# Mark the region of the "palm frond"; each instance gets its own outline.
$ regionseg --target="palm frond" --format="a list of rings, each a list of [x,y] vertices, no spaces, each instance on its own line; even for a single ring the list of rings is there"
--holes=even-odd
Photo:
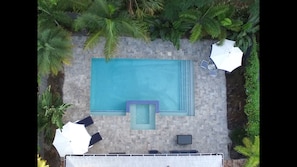
[[[58,4],[58,8],[61,10],[65,11],[69,11],[78,13],[87,9],[88,7],[92,2],[92,0],[59,0]]]
[[[228,32],[226,28],[221,28],[221,31],[218,37],[217,37],[219,41],[223,40],[227,38]]]
[[[117,45],[118,34],[116,29],[115,26],[115,22],[109,19],[106,19],[106,26],[105,30],[106,34],[105,33],[106,39],[106,40],[104,48],[104,52],[107,62],[110,59],[115,51],[115,49]]]
[[[192,28],[190,37],[189,41],[193,43],[201,38],[202,29],[202,25],[198,23],[196,24],[194,24],[196,25]]]
[[[131,36],[135,38],[139,38],[145,40],[145,41],[149,41],[148,30],[147,25],[140,22],[128,20],[120,19],[118,20],[117,21],[117,29],[119,29],[119,34],[124,36],[127,35]]]
[[[212,38],[218,37],[219,36],[221,32],[221,28],[220,23],[216,20],[211,18],[205,17],[203,20],[203,29],[210,35],[211,35]]]
[[[202,15],[201,11],[193,9],[188,10],[184,11],[179,14],[179,20],[190,21],[191,21],[191,20],[196,22]]]
[[[70,29],[71,31],[73,20],[74,19],[70,17],[67,10],[61,7],[60,5],[61,1],[57,1],[56,3],[51,1],[41,0],[39,0],[38,3],[38,27],[41,28],[47,28],[55,26],[58,26],[66,29]]]
[[[140,1],[141,3],[139,4],[139,8],[141,8],[141,9],[144,13],[149,15],[153,15],[157,12],[162,10],[164,5],[162,4],[164,3],[163,0],[144,0]]]
[[[104,53],[106,61],[109,61],[113,56],[116,50],[116,48],[118,44],[118,40],[117,36],[112,37],[114,38],[106,38],[106,40],[104,48]]]
[[[246,148],[251,149],[253,144],[250,138],[245,137],[244,139],[243,137],[243,143]]]
[[[39,14],[38,15],[38,19],[37,17],[38,25],[38,29],[40,30],[48,28],[54,28],[58,25],[59,25],[55,18],[50,15],[49,15],[46,13],[41,13]]]
[[[87,10],[87,13],[91,13],[95,15],[103,17],[110,18],[112,17],[112,15],[116,9],[112,4],[106,2],[108,1],[105,0],[94,0],[93,2]]]
[[[246,167],[257,167],[259,164],[260,158],[259,160],[260,146],[259,136],[255,136],[253,140],[251,138],[245,137],[244,137],[242,141],[243,141],[244,146],[239,145],[234,147],[235,150],[243,155],[247,156],[247,160],[244,165]]]
[[[70,34],[60,28],[56,28],[54,29],[46,29],[42,31],[38,31],[38,73],[42,75],[46,75],[52,73],[56,75],[58,71],[62,70],[63,64],[65,62],[69,62],[72,58],[72,45],[70,39]]]
[[[195,24],[194,22],[183,22],[179,20],[172,23],[173,24],[173,28],[183,33],[184,34],[192,29]]]
[[[178,51],[180,48],[180,39],[181,39],[183,34],[185,33],[179,29],[172,29],[172,30],[169,35],[169,41],[171,41]]]
[[[259,158],[255,157],[251,157],[247,159],[244,164],[244,167],[258,167],[259,163]]]
[[[94,48],[99,41],[101,36],[103,36],[103,31],[101,30],[102,31],[98,31],[93,33],[89,35],[84,44],[84,49],[90,49]]]
[[[209,9],[208,11],[207,9],[206,16],[210,18],[214,18],[215,17],[223,14],[229,11],[229,6],[227,5],[219,5],[215,6],[211,6]]]
[[[60,26],[62,27],[69,28],[71,31],[74,20],[69,14],[68,12],[62,11],[54,11],[52,15],[53,19],[55,19],[59,25]]]
[[[162,12],[162,16],[167,19],[173,21],[178,19],[180,12],[188,10],[192,8],[199,8],[208,4],[212,4],[211,3],[216,0],[189,0],[185,1],[177,0],[164,0],[164,8]]]
[[[232,24],[230,25],[223,26],[229,30],[236,32],[239,32],[243,23],[241,20],[232,20]]]
[[[90,13],[85,13],[81,15],[74,21],[74,30],[77,31],[82,30],[86,28],[89,32],[93,33],[103,28],[105,23],[104,18],[101,17]]]

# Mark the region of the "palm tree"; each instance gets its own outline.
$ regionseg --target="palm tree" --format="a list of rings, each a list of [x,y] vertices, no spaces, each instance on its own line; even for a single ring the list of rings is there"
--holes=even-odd
[[[37,42],[38,60],[38,85],[40,82],[40,78],[46,75],[51,74],[55,76],[63,69],[63,64],[69,64],[72,57],[72,42],[70,37],[73,23],[73,19],[70,14],[71,12],[76,11],[82,11],[86,9],[87,4],[89,4],[91,0],[38,0],[38,38]]]
[[[66,64],[70,64],[72,57],[72,45],[70,37],[70,33],[69,33],[62,29],[57,27],[49,29],[47,29],[41,30],[43,31],[38,31],[37,51],[38,57],[38,78],[50,74],[58,75],[56,74],[63,69],[63,65]]]
[[[107,3],[106,0],[94,0],[93,2],[87,10],[77,17],[74,23],[74,27],[76,31],[85,29],[88,31],[89,35],[86,40],[84,44],[84,49],[90,49],[94,47],[99,41],[101,36],[105,38],[104,54],[107,62],[114,55],[117,45],[119,36],[131,36],[135,38],[139,38],[148,41],[149,39],[147,32],[147,27],[144,22],[140,22],[131,18],[132,17],[123,11],[125,10],[121,10],[120,6],[115,6],[117,5],[111,3]]]

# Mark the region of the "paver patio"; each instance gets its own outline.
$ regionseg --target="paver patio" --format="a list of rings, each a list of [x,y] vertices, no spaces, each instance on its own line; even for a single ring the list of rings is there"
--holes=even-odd
[[[201,68],[199,65],[202,59],[208,60],[211,49],[211,45],[215,41],[207,40],[199,41],[195,43],[189,43],[188,40],[181,40],[181,46],[178,51],[172,44],[172,43],[160,40],[156,40],[148,43],[131,38],[120,38],[119,44],[115,57],[132,58],[172,59],[192,60],[194,65],[194,90],[195,116],[163,116],[156,114],[156,130],[131,130],[130,125],[130,116],[128,112],[126,116],[106,116],[92,115],[94,121],[93,125],[86,127],[90,134],[99,131],[103,139],[90,148],[88,154],[107,154],[111,152],[124,152],[128,154],[147,154],[149,150],[159,150],[160,152],[167,153],[171,150],[176,150],[195,149],[202,153],[224,153],[224,159],[229,159],[228,145],[231,141],[228,136],[227,119],[226,84],[225,75],[224,71],[218,70],[218,74],[216,77],[210,76],[207,70]],[[83,43],[87,37],[81,36],[73,36],[73,43],[74,47],[73,51],[74,57],[72,64],[64,68],[63,102],[73,104],[66,112],[63,119],[65,122],[79,120],[90,114],[90,97],[91,57],[104,57],[102,52],[104,45],[103,41],[95,48],[91,50],[83,50]],[[176,135],[181,134],[192,134],[192,144],[186,145],[178,145],[176,141]]]

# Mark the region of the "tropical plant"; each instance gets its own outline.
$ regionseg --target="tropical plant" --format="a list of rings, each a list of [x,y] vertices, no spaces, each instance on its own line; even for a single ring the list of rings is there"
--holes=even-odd
[[[196,21],[195,19],[193,20],[190,19],[182,16],[185,11],[191,11],[192,9],[196,9],[204,6],[211,3],[214,0],[191,0],[187,1],[169,0],[164,0],[164,7],[162,11],[157,15],[153,17],[147,17],[144,19],[149,25],[150,29],[150,36],[152,40],[159,38],[163,39],[163,40],[172,42],[174,46],[178,49],[180,48],[180,39],[184,38],[188,38],[190,31],[193,27]]]
[[[243,141],[244,146],[239,145],[234,147],[235,150],[240,153],[247,157],[247,159],[245,162],[244,167],[258,167],[260,162],[260,141],[259,136],[255,136],[254,139],[248,138],[249,137],[244,137],[242,143]]]
[[[38,153],[37,155],[37,167],[49,167],[49,165],[48,165],[46,160],[42,158]]]
[[[84,44],[84,49],[90,49],[94,47],[100,41],[100,37],[105,37],[104,54],[107,62],[114,56],[118,44],[118,40],[120,36],[130,36],[135,38],[139,38],[148,41],[149,39],[147,32],[147,26],[142,22],[136,20],[130,17],[128,13],[122,11],[120,7],[115,5],[116,4],[109,3],[105,0],[94,0],[88,9],[76,18],[74,25],[76,31],[79,30],[86,29],[89,34]]]
[[[56,5],[58,5],[58,9],[62,9],[63,11],[72,12],[78,13],[86,10],[92,2],[92,0],[59,0],[59,3]]]
[[[190,24],[176,24],[176,22],[171,22],[170,20],[163,18],[161,16],[157,17],[147,17],[145,20],[148,24],[150,28],[150,36],[151,40],[154,40],[160,38],[165,41],[169,41],[173,43],[173,44],[178,50],[180,47],[180,39],[183,38],[184,34],[192,27],[188,25]]]
[[[239,31],[242,24],[242,21],[232,18],[234,14],[234,8],[227,4],[211,4],[205,3],[205,5],[200,5],[200,7],[190,7],[187,9],[180,11],[179,12],[178,16],[175,20],[167,19],[162,14],[152,20],[147,19],[150,26],[151,36],[152,39],[159,38],[166,40],[171,41],[178,50],[180,47],[180,38],[189,38],[190,42],[194,42],[203,38],[210,36],[218,39],[222,42],[228,35],[228,31]]]
[[[185,1],[177,0],[164,0],[164,6],[161,14],[164,19],[169,20],[172,22],[178,19],[179,18],[179,14],[184,11],[195,8],[200,8],[208,4],[210,4],[217,0],[189,0]]]
[[[63,124],[62,119],[64,113],[71,104],[63,103],[61,97],[56,93],[52,93],[51,90],[51,86],[48,86],[46,90],[41,94],[39,95],[38,100],[38,108],[37,112],[38,124],[38,132],[42,132],[46,142],[50,141],[53,137],[54,131],[57,128],[62,128]]]
[[[50,74],[58,75],[56,74],[63,69],[63,65],[67,64],[71,64],[70,63],[72,59],[72,44],[70,38],[70,34],[61,28],[55,27],[56,28],[47,29],[41,30],[43,31],[38,31],[37,52],[38,56],[38,61],[37,59],[38,65],[38,78],[40,79],[41,77]],[[41,81],[39,79],[38,83]]]
[[[65,9],[61,8],[59,8],[59,0],[38,0],[38,7],[37,5],[38,13],[38,31],[42,30],[46,28],[54,28],[58,26],[59,27],[71,27],[72,18],[66,13]]]
[[[127,5],[127,9],[130,15],[134,15],[138,18],[141,19],[147,16],[153,16],[157,13],[161,11],[163,8],[163,6],[164,0],[126,0]]]
[[[230,39],[235,40],[236,42],[236,46],[238,46],[243,52],[247,56],[248,49],[253,45],[253,37],[257,37],[259,30],[259,18],[260,20],[259,13],[259,0],[252,0],[252,2],[249,8],[248,9],[247,14],[248,16],[246,20],[246,18],[242,18],[243,21],[244,19],[244,24],[242,25],[240,30],[237,32],[235,32],[230,35]],[[246,14],[242,14],[241,16],[244,15]]]
[[[191,9],[181,12],[179,16],[179,24],[184,24],[185,22],[188,24],[192,24],[192,27],[190,31],[190,36],[189,38],[190,42],[195,42],[203,38],[209,37],[218,39],[221,41],[227,37],[227,30],[237,31],[239,30],[241,25],[241,21],[239,20],[232,19],[233,12],[233,8],[230,5],[226,4],[212,4],[210,5],[206,5],[200,8]]]
[[[71,31],[73,27],[73,23],[74,17],[70,14],[73,12],[77,13],[78,12],[84,11],[88,6],[90,4],[91,0],[38,0],[38,30],[42,30],[46,28],[60,27],[61,28],[66,29]]]
[[[70,64],[70,60],[72,59],[72,47],[71,34],[74,19],[70,12],[78,12],[82,11],[86,9],[91,0],[38,0],[38,38],[37,42],[38,64],[38,86],[40,83],[41,77],[51,73],[55,75],[63,69],[63,65]]]

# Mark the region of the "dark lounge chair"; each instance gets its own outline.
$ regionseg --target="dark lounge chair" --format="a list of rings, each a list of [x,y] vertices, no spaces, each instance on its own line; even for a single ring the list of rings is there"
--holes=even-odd
[[[92,117],[90,116],[88,116],[83,119],[77,121],[74,123],[80,124],[84,124],[85,126],[86,127],[94,123]]]
[[[199,151],[197,150],[171,150],[168,152],[173,153],[199,153]]]
[[[96,133],[91,136],[90,144],[89,142],[89,148],[90,148],[96,143],[102,140],[102,138],[99,132]]]
[[[151,154],[158,154],[161,153],[157,150],[149,150],[148,153]]]

